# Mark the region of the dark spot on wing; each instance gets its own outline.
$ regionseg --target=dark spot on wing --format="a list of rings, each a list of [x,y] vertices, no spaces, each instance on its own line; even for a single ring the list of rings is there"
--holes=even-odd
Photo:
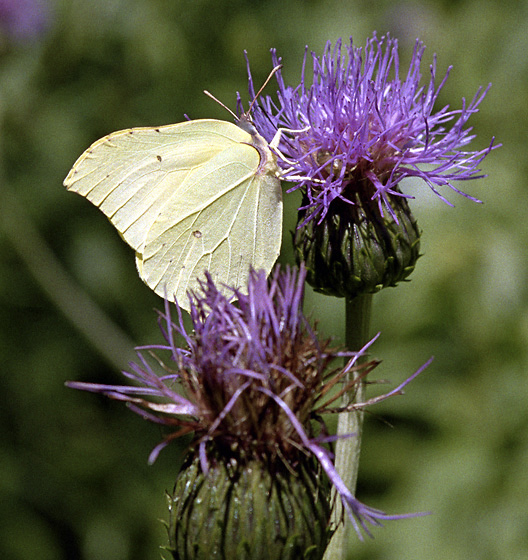
[[[201,232],[198,230],[197,230],[193,232],[193,236],[198,239],[202,237],[202,232]]]
[[[161,155],[157,155],[156,157],[159,162],[163,161],[162,160],[162,159]]]

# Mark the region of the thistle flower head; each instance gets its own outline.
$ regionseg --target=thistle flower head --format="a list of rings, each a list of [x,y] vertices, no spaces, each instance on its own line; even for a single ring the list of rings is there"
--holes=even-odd
[[[139,361],[126,375],[138,386],[122,386],[69,382],[68,386],[100,393],[128,403],[131,409],[147,419],[164,425],[173,430],[152,452],[150,460],[154,461],[160,450],[176,437],[193,432],[193,456],[198,457],[202,472],[207,473],[217,462],[242,464],[259,462],[282,473],[306,466],[306,457],[311,457],[336,488],[351,519],[359,533],[360,527],[368,533],[368,524],[379,525],[383,519],[399,518],[370,508],[359,502],[345,486],[335,469],[329,444],[336,438],[328,435],[320,414],[339,411],[330,405],[345,391],[354,391],[353,381],[331,397],[330,389],[336,386],[353,367],[359,369],[364,376],[376,366],[374,360],[357,365],[371,343],[359,352],[340,352],[330,348],[330,341],[320,341],[301,311],[305,273],[288,270],[274,273],[269,283],[263,271],[251,273],[247,295],[232,289],[236,303],[220,291],[209,275],[202,285],[202,292],[190,295],[192,331],[185,330],[180,312],[178,323],[171,319],[168,303],[159,321],[167,344],[138,348]],[[176,365],[172,369],[165,365],[165,374],[158,377],[147,354],[167,351]],[[348,357],[347,367],[331,368],[332,361]],[[385,396],[397,394],[423,367],[405,382]],[[185,343],[179,347],[177,337]]]
[[[51,5],[45,0],[0,0],[0,36],[5,32],[11,39],[21,42],[28,41],[36,38],[44,32],[49,27],[51,14]]]
[[[443,200],[449,203],[439,189],[447,187],[472,200],[478,200],[456,188],[455,182],[482,177],[478,166],[492,148],[493,140],[488,148],[478,151],[463,150],[474,138],[466,122],[476,112],[488,89],[479,88],[469,104],[463,99],[461,109],[451,109],[448,105],[435,111],[435,105],[450,71],[437,83],[436,56],[430,66],[428,83],[421,84],[421,63],[425,47],[420,41],[416,43],[408,71],[401,77],[397,41],[389,36],[378,38],[375,33],[363,49],[350,42],[344,55],[340,39],[333,48],[328,42],[321,58],[312,52],[313,76],[309,81],[306,52],[303,66],[301,83],[295,87],[285,85],[280,69],[276,75],[279,87],[277,104],[269,96],[261,99],[254,112],[254,125],[269,142],[280,128],[286,129],[279,146],[284,180],[296,182],[291,190],[302,189],[307,198],[305,222],[311,219],[322,220],[336,198],[355,205],[357,195],[363,200],[375,200],[382,214],[385,207],[391,213],[391,197],[401,197],[400,182],[407,177],[419,177]],[[271,50],[274,66],[280,63],[276,50]],[[254,89],[248,64],[250,92],[254,96]]]

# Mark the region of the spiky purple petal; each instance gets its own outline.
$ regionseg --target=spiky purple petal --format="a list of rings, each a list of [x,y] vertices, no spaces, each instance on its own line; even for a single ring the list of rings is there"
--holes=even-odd
[[[336,412],[328,406],[328,391],[352,368],[365,368],[365,376],[377,363],[359,364],[378,335],[358,352],[331,351],[328,341],[320,341],[301,312],[306,271],[275,271],[269,283],[264,271],[251,272],[247,295],[233,289],[232,297],[224,296],[208,274],[201,286],[203,292],[190,295],[192,331],[186,332],[180,312],[178,323],[172,320],[168,303],[160,319],[166,344],[142,347],[138,354],[139,359],[124,375],[139,386],[68,382],[69,387],[100,393],[127,403],[132,411],[153,422],[164,425],[173,431],[149,454],[150,464],[169,442],[184,434],[194,432],[193,446],[197,452],[203,473],[208,472],[211,447],[255,459],[291,461],[289,468],[294,469],[299,457],[314,456],[340,495],[343,505],[359,535],[370,534],[369,526],[381,525],[381,521],[405,516],[391,516],[362,504],[346,487],[334,466],[331,452],[327,447],[335,438],[328,436],[319,412]],[[177,367],[175,372],[158,359],[150,359],[153,351],[167,350]],[[328,371],[334,358],[348,359],[346,367]],[[424,366],[385,397],[401,393],[405,385],[423,370]],[[317,419],[322,428],[322,435],[312,434],[312,420]],[[155,374],[151,361],[166,369],[162,375]],[[178,346],[178,338],[184,342],[185,348]],[[384,397],[373,397],[372,403]],[[359,408],[369,402],[353,405]]]
[[[493,140],[484,150],[468,151],[462,149],[475,138],[467,124],[470,117],[476,113],[490,86],[479,89],[468,105],[463,98],[461,109],[452,109],[447,105],[435,112],[435,104],[449,74],[450,68],[437,86],[436,55],[431,63],[429,80],[425,85],[421,83],[421,63],[425,47],[417,39],[407,75],[401,79],[397,40],[389,36],[378,38],[375,33],[368,41],[365,48],[355,47],[351,41],[343,55],[341,39],[333,47],[328,41],[322,57],[312,53],[313,77],[310,85],[306,65],[309,51],[305,53],[300,84],[294,87],[285,85],[280,69],[276,75],[279,87],[277,103],[269,96],[263,98],[255,108],[253,118],[256,128],[270,142],[279,129],[294,130],[281,135],[279,164],[283,167],[282,179],[296,183],[289,191],[301,189],[308,195],[309,218],[323,219],[332,201],[339,198],[355,203],[346,191],[350,184],[365,180],[371,184],[372,199],[377,200],[381,212],[385,207],[390,211],[389,196],[403,196],[399,188],[402,180],[411,177],[421,178],[442,200],[450,204],[439,189],[445,186],[474,201],[480,201],[455,187],[454,182],[483,177],[479,168],[480,163],[493,148]],[[273,64],[277,66],[282,61],[273,48],[272,53]],[[250,94],[255,94],[248,63]]]

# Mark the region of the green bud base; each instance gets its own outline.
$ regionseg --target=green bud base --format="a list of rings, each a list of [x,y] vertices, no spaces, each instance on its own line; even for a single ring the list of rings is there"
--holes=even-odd
[[[241,466],[234,461],[227,464],[221,461],[211,466],[207,475],[202,472],[199,460],[195,458],[179,475],[173,494],[169,499],[170,518],[169,527],[170,552],[175,560],[321,560],[331,535],[329,529],[330,511],[328,486],[324,477],[311,471],[303,465],[296,465],[294,473],[282,468],[272,473],[267,465],[255,460]]]
[[[376,201],[362,201],[358,195],[354,204],[338,199],[333,201],[320,224],[316,217],[295,231],[293,239],[297,264],[304,262],[307,269],[307,282],[317,291],[325,294],[352,299],[365,294],[372,294],[388,286],[393,286],[407,278],[414,268],[419,255],[420,232],[405,198],[391,196],[390,203],[397,221],[391,215],[386,208],[382,217]],[[306,216],[306,211],[299,211],[298,223],[302,223]]]

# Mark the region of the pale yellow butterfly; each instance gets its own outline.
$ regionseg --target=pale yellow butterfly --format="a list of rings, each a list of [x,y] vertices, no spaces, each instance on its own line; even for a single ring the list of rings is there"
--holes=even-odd
[[[212,119],[195,120],[165,126],[127,129],[110,134],[92,144],[76,161],[64,182],[67,189],[84,196],[107,216],[123,238],[136,252],[136,262],[139,276],[155,292],[189,310],[187,291],[197,289],[206,269],[224,292],[223,284],[245,291],[250,268],[264,269],[268,274],[279,255],[282,233],[282,194],[276,157],[266,140],[258,134],[249,117],[253,103],[247,113],[236,119],[238,124]],[[265,86],[277,68],[266,79]]]

